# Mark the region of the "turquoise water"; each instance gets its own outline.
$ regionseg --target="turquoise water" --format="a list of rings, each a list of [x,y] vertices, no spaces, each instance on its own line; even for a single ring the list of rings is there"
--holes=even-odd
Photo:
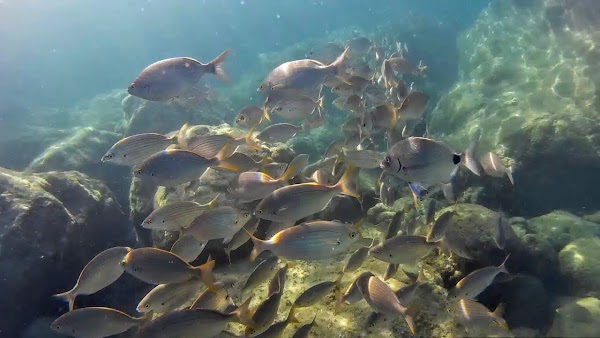
[[[384,280],[392,292],[413,284],[420,270],[423,284],[405,306],[415,321],[415,332],[408,330],[405,312],[390,314],[372,324],[366,318],[378,310],[373,299],[339,307],[336,292],[326,293],[318,303],[296,311],[302,325],[317,317],[310,337],[600,336],[600,274],[597,256],[600,246],[599,137],[599,5],[594,1],[543,0],[439,1],[248,0],[238,1],[68,1],[0,0],[0,291],[0,337],[63,337],[49,328],[54,320],[69,311],[68,304],[51,296],[70,289],[87,263],[104,250],[117,246],[171,250],[180,228],[151,230],[141,224],[154,210],[183,201],[205,204],[216,197],[216,206],[248,215],[247,229],[259,219],[254,235],[263,240],[295,224],[317,220],[363,223],[358,230],[365,239],[336,257],[317,262],[280,256],[280,265],[291,264],[275,321],[285,320],[294,300],[312,284],[337,280],[349,255],[358,248],[383,240],[389,224],[400,214],[401,226],[393,235],[426,236],[439,216],[451,210],[452,216],[440,242]],[[307,166],[335,155],[321,173],[329,186],[339,181],[344,166],[358,166],[361,173],[350,179],[358,193],[353,197],[338,194],[307,217],[274,222],[258,212],[258,200],[243,204],[231,193],[239,173],[213,169],[187,183],[168,186],[153,174],[135,174],[142,164],[118,165],[102,159],[121,138],[154,132],[171,138],[162,146],[200,152],[194,145],[208,135],[230,136],[206,158],[212,158],[229,141],[255,163],[242,171],[267,171],[274,181],[297,154],[308,154]],[[368,44],[358,56],[350,48],[342,71],[319,80],[314,113],[292,120],[274,111],[248,134],[237,115],[248,104],[262,109],[266,96],[257,90],[272,69],[286,62],[303,59],[332,42],[337,48],[332,60],[357,38],[367,38]],[[222,66],[229,81],[221,81],[210,72],[166,100],[149,101],[127,89],[143,69],[159,60],[186,56],[207,64],[224,50],[230,50]],[[267,282],[241,295],[236,294],[256,264],[249,259],[254,245],[239,226],[235,232],[244,240],[228,254],[228,244],[215,237],[190,262],[194,267],[214,258],[216,280],[236,279],[230,293],[236,306],[253,293],[252,310],[267,298]],[[123,276],[103,289],[76,297],[75,309],[104,305],[135,317],[143,315],[135,307],[154,286],[130,271],[113,266]],[[461,279],[479,268],[499,266],[510,253],[506,274],[500,274],[473,299],[486,307],[486,319],[463,323],[452,290]],[[391,146],[422,136],[446,149],[430,156],[428,177],[401,176],[411,160]],[[342,293],[365,271],[383,280],[389,263],[371,253],[356,271],[344,274],[337,284]],[[356,80],[366,83],[356,94],[364,110],[340,106],[335,86],[355,86]],[[272,143],[258,134],[276,123],[292,123],[297,130]],[[280,185],[304,184],[317,178],[304,170]],[[407,63],[394,65],[389,86],[381,64],[398,56]],[[358,79],[350,77],[349,66],[359,63],[369,70]],[[387,155],[402,165],[381,177]],[[428,97],[423,107],[404,98],[415,92]],[[245,326],[231,323],[225,329],[240,336]],[[291,337],[301,324],[290,324],[281,337]],[[172,175],[182,175],[189,167],[178,161]],[[291,208],[303,208],[313,199],[291,201]],[[117,337],[135,337],[137,325]],[[340,151],[325,152],[333,141],[339,142]],[[192,303],[196,294],[179,304],[181,310]],[[375,111],[394,109],[392,119]],[[363,161],[351,157],[354,151],[370,158]],[[473,154],[468,149],[474,139],[479,140]],[[471,154],[478,168],[468,166]],[[422,186],[412,192],[408,182]],[[505,311],[491,314],[501,304]],[[278,163],[266,168],[261,161]],[[416,118],[406,118],[414,108]]]

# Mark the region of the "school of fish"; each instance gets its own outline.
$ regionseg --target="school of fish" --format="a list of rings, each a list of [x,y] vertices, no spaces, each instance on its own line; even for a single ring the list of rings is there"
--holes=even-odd
[[[431,98],[404,79],[423,76],[427,67],[422,63],[409,60],[407,45],[378,43],[365,37],[358,37],[341,44],[330,42],[307,51],[305,59],[288,61],[272,69],[256,87],[264,100],[263,106],[249,105],[241,109],[234,122],[241,131],[238,135],[196,135],[188,124],[167,135],[149,132],[125,137],[112,146],[100,160],[105,164],[129,166],[134,177],[158,186],[173,187],[196,181],[208,170],[220,170],[236,174],[225,192],[204,205],[193,201],[178,201],[156,208],[141,224],[142,228],[172,232],[180,237],[169,250],[151,247],[114,247],[99,253],[86,265],[72,288],[54,296],[67,302],[69,310],[52,323],[52,330],[73,337],[99,338],[118,334],[135,328],[135,337],[216,337],[235,336],[226,330],[231,322],[241,326],[244,337],[282,337],[287,326],[298,322],[296,311],[314,306],[330,295],[336,296],[336,308],[365,300],[373,312],[365,315],[366,325],[372,325],[382,316],[393,316],[401,319],[411,336],[419,334],[418,309],[414,307],[416,290],[427,282],[422,272],[412,285],[394,291],[386,281],[403,265],[414,265],[434,250],[461,255],[456,243],[446,243],[445,238],[453,214],[426,215],[430,230],[427,236],[418,236],[401,226],[403,212],[398,212],[381,238],[364,238],[360,219],[351,224],[332,219],[309,219],[326,208],[336,195],[362,201],[358,181],[360,172],[373,172],[379,177],[377,190],[381,202],[390,205],[396,200],[403,185],[408,186],[416,203],[438,190],[449,200],[454,201],[453,183],[461,167],[475,175],[506,176],[514,184],[511,169],[506,167],[495,153],[489,152],[477,158],[478,132],[474,132],[470,146],[461,151],[430,135],[413,135],[416,127],[424,124]],[[183,97],[205,76],[215,76],[222,81],[229,81],[223,66],[230,51],[226,49],[207,64],[189,57],[176,57],[158,61],[144,68],[127,88],[129,94],[146,100],[165,101]],[[479,269],[466,276],[448,291],[455,321],[466,327],[493,324],[508,330],[500,308],[492,312],[476,299],[499,275],[511,273],[506,268],[511,256],[508,252],[502,264]],[[269,156],[270,147],[321,126],[332,118],[328,103],[346,114],[338,136],[318,159],[299,154],[289,163],[274,163]],[[325,262],[332,259],[346,262],[337,279],[322,281],[306,289],[293,303],[284,320],[276,323],[290,268],[297,261]],[[125,272],[154,287],[138,302],[136,315],[105,307],[77,307],[76,297],[93,294],[111,285]],[[217,279],[214,272],[220,268],[213,259],[200,263],[196,262],[209,240],[220,242],[227,256],[250,240],[254,247],[249,260],[254,268],[245,280]],[[368,258],[388,263],[388,269],[383,275],[359,269]],[[312,328],[320,324],[316,313],[312,320],[298,327],[292,337],[308,337]],[[504,250],[504,229],[499,215],[496,244]],[[261,285],[268,285],[266,297],[257,305],[256,289]],[[259,231],[259,224],[271,224],[266,236]]]

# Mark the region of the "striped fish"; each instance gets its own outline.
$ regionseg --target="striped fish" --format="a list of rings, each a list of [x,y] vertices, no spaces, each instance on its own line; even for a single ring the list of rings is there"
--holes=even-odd
[[[120,140],[111,147],[101,159],[102,163],[108,163],[126,166],[133,166],[141,163],[152,155],[165,149],[176,142],[176,136],[170,137],[161,134],[153,133],[144,133],[126,137]]]

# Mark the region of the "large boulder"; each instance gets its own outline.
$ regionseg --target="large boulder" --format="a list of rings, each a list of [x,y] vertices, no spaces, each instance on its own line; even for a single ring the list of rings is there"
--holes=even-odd
[[[532,218],[528,221],[528,228],[530,232],[541,236],[549,241],[557,252],[570,242],[580,238],[600,236],[600,225],[592,222],[587,221],[579,217],[568,212],[558,210],[538,217]]]
[[[73,286],[82,268],[93,256],[110,247],[118,245],[133,245],[133,236],[126,217],[114,196],[104,184],[76,171],[42,173],[29,175],[0,168],[0,265],[0,290],[0,310],[3,314],[2,319],[3,335],[10,337],[20,336],[19,332],[39,315],[57,316],[65,308],[50,298],[52,294],[66,290]],[[43,309],[47,313],[38,313]]]
[[[33,160],[27,168],[27,171],[32,172],[64,171],[73,170],[86,174],[93,178],[103,181],[112,191],[117,197],[119,202],[124,205],[126,204],[130,177],[131,177],[131,168],[123,166],[119,166],[103,163],[100,160],[109,148],[121,138],[119,134],[109,131],[96,129],[92,127],[88,127],[75,130],[71,135],[51,145]]]
[[[449,92],[443,96],[432,113],[429,129],[434,135],[441,135],[458,150],[464,149],[477,129],[481,130],[482,139],[480,145],[482,151],[494,151],[515,167],[516,193],[504,193],[492,190],[488,195],[496,197],[494,201],[513,214],[536,215],[555,209],[575,210],[584,207],[593,210],[600,208],[600,177],[594,174],[600,169],[600,127],[597,123],[600,104],[598,89],[600,82],[600,49],[595,28],[600,22],[598,15],[587,15],[598,11],[598,2],[590,1],[546,0],[512,1],[493,1],[471,28],[465,31],[458,39],[459,61],[459,80]],[[596,24],[577,25],[579,29],[572,29],[573,23],[580,22],[581,17]]]
[[[548,333],[548,337],[597,337],[600,330],[600,321],[597,320],[600,316],[600,299],[591,297],[581,298],[569,299],[556,309],[556,313],[552,327]]]
[[[583,297],[590,296],[600,298],[600,238],[594,237],[588,238],[580,238],[570,243],[563,248],[559,255],[561,272],[567,283],[570,294]]]

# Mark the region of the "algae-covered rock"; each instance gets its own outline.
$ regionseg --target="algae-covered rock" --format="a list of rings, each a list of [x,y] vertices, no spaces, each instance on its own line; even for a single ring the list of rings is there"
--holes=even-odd
[[[102,180],[117,196],[120,203],[125,204],[127,199],[127,190],[129,183],[131,169],[129,167],[119,166],[103,163],[100,160],[109,148],[122,137],[113,132],[87,127],[75,130],[73,134],[66,138],[49,146],[46,150],[34,159],[26,169],[31,172],[64,171],[73,170],[84,173],[93,178]]]
[[[444,134],[444,139],[458,149],[465,149],[476,129],[481,129],[480,151],[494,151],[515,168],[515,193],[507,194],[488,186],[490,196],[496,195],[505,210],[524,215],[540,214],[557,208],[570,209],[588,208],[597,209],[600,205],[599,177],[595,174],[600,166],[600,125],[589,121],[598,121],[600,102],[597,89],[600,84],[600,64],[598,42],[600,38],[593,29],[574,31],[564,19],[572,16],[571,7],[585,8],[588,4],[592,12],[597,6],[588,1],[580,7],[577,1],[559,1],[531,0],[524,6],[522,1],[494,1],[479,17],[473,26],[462,34],[458,40],[460,78],[453,88],[441,98],[431,115],[430,131],[434,134]],[[599,23],[597,16],[591,16]]]
[[[600,297],[600,238],[594,237],[588,238],[581,238],[574,241],[565,246],[561,251],[559,255],[560,265],[562,276],[567,282],[569,291],[574,295],[583,297],[587,296]]]
[[[506,282],[500,284],[500,302],[506,305],[503,316],[510,328],[522,328],[524,327],[538,330],[538,332],[544,332],[549,328],[552,323],[552,312],[550,296],[541,280],[531,275],[518,275]]]
[[[600,299],[591,297],[586,298],[572,299],[556,309],[554,320],[552,327],[548,333],[549,337],[597,337],[600,330],[600,323],[598,319],[600,316]]]
[[[133,244],[131,229],[126,216],[110,190],[100,182],[76,171],[42,173],[29,175],[4,169],[0,169],[0,237],[0,287],[0,308],[3,315],[3,335],[14,337],[20,336],[14,330],[21,330],[37,315],[40,308],[62,310],[66,305],[51,299],[51,295],[72,287],[83,266],[96,254],[112,246]]]
[[[564,211],[552,211],[551,213],[530,219],[528,225],[529,232],[537,234],[547,239],[553,246],[556,251],[559,251],[570,242],[580,238],[600,236],[600,225],[587,221],[568,212]]]
[[[90,126],[96,129],[115,132],[122,132],[125,122],[121,108],[121,102],[127,94],[123,89],[118,89],[110,92],[97,95],[89,100],[71,109],[69,113],[71,125]]]

